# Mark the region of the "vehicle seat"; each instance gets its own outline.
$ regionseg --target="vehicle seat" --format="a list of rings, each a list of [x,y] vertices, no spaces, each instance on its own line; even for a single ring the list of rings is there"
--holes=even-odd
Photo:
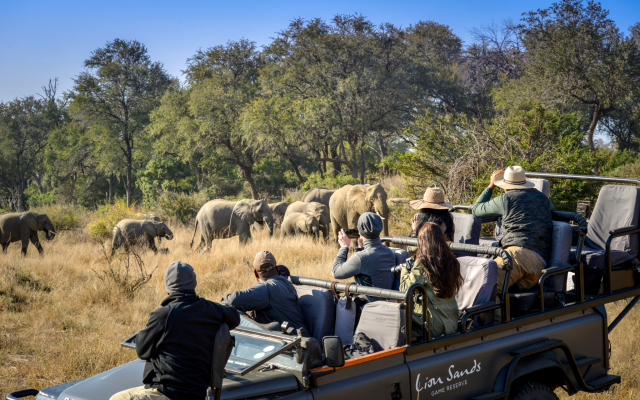
[[[570,257],[572,232],[572,228],[568,223],[557,221],[553,221],[553,225],[551,251],[548,264],[548,268],[567,265]],[[539,308],[539,287],[537,286],[521,292],[517,283],[510,288],[510,306],[515,314],[532,310]],[[543,293],[545,309],[554,306],[556,302],[557,294],[564,293],[566,284],[567,273],[553,276],[546,279]]]
[[[581,260],[584,264],[585,268],[602,271],[606,270],[605,260],[606,254],[606,243],[609,237],[609,231],[629,226],[638,226],[640,212],[640,188],[631,186],[613,185],[606,185],[601,189],[588,225],[587,235],[581,256]],[[639,239],[637,234],[616,237],[611,241],[611,264],[614,266],[636,257],[639,249]],[[575,262],[577,248],[573,247],[571,257],[573,262]]]
[[[363,309],[355,334],[363,333],[384,350],[405,345],[405,310],[402,309],[402,303],[395,303],[383,301],[374,301],[366,304]]]
[[[324,336],[331,336],[333,332],[335,316],[334,298],[333,293],[329,290],[311,286],[303,285],[294,285],[299,298],[298,303],[302,312],[305,324],[311,336],[321,343]]]
[[[464,283],[456,295],[456,299],[460,313],[464,312],[468,308],[489,302],[495,300],[495,296],[498,276],[498,268],[496,262],[490,259],[478,257],[459,257],[460,268]]]
[[[468,244],[478,245],[480,240],[482,225],[481,219],[476,217],[471,214],[467,214],[454,212],[451,213],[455,227],[453,242]],[[475,256],[475,254],[460,252],[454,252],[457,257],[471,256]]]

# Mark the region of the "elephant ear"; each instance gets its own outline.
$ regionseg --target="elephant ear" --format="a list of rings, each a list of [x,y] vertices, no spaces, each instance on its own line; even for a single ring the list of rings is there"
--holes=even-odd
[[[360,185],[355,185],[351,188],[347,194],[346,203],[349,210],[357,212],[360,215],[370,211],[372,204],[367,197],[367,190],[370,185],[366,184]]]
[[[246,201],[242,200],[237,202],[235,206],[233,211],[234,215],[247,224],[251,225],[255,222],[255,218],[253,216],[253,207]]]
[[[142,223],[142,230],[148,234],[153,237],[157,237],[158,235],[158,224],[153,221],[149,220],[144,220]]]
[[[303,232],[307,232],[308,231],[307,226],[307,220],[306,216],[302,215],[299,215],[295,222],[296,226],[299,230]]]

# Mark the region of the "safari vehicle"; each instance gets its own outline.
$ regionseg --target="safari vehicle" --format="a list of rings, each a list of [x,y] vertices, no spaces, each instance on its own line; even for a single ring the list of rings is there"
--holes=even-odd
[[[492,245],[492,239],[479,239],[481,221],[471,215],[456,212],[456,242],[451,245],[454,251],[464,253],[459,258],[465,277],[466,299],[472,299],[471,305],[461,310],[458,333],[436,338],[431,337],[425,287],[415,283],[405,292],[380,289],[294,276],[289,278],[297,289],[312,338],[271,331],[243,316],[241,326],[232,331],[235,347],[225,367],[227,374],[221,389],[210,396],[225,399],[448,399],[556,399],[555,389],[561,388],[570,394],[603,391],[620,382],[621,377],[608,374],[610,353],[609,334],[640,299],[640,273],[638,269],[640,187],[608,184],[602,188],[589,223],[578,213],[557,213],[554,217],[573,221],[573,225],[558,221],[554,222],[552,259],[534,291],[515,293],[503,289],[500,301],[478,301],[488,289],[490,300],[495,299],[495,286],[489,278],[497,273],[494,261],[479,256],[502,256],[507,274],[512,262],[505,251]],[[40,390],[28,389],[8,394],[7,400],[36,395],[38,400],[105,400],[115,393],[141,384],[143,361],[136,360],[90,378]],[[341,339],[333,335],[333,294],[338,293],[367,295],[387,299],[369,304],[382,305],[372,314],[364,307],[357,329],[375,341],[389,344],[381,351],[346,360]],[[529,173],[530,178],[577,179],[640,185],[639,180],[586,176]],[[634,298],[612,322],[607,315],[604,304],[628,298]],[[411,317],[417,304],[422,305],[423,325],[415,327]],[[393,237],[383,239],[398,244],[415,245],[416,238]],[[122,343],[126,347],[133,347],[135,336]]]

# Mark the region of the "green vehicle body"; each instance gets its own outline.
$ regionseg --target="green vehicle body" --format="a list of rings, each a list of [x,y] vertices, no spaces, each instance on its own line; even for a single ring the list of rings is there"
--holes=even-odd
[[[461,329],[456,334],[432,340],[415,340],[408,333],[403,346],[346,361],[342,367],[321,366],[320,346],[315,340],[262,330],[245,323],[230,333],[236,336],[236,345],[242,347],[243,339],[279,342],[273,355],[266,355],[255,364],[241,370],[228,363],[220,399],[287,399],[291,400],[356,399],[511,399],[523,385],[533,382],[552,389],[563,387],[570,395],[580,391],[601,392],[620,382],[620,376],[608,375],[610,354],[609,334],[640,298],[640,272],[633,267],[613,268],[608,264],[600,295],[586,296],[581,287],[582,265],[578,264],[570,267],[576,275],[576,289],[562,306],[544,309],[543,301],[538,311],[512,317],[509,313],[509,296],[505,294],[501,302],[468,309],[462,318],[461,327],[476,314],[501,309],[502,320],[493,324],[470,329]],[[30,389],[18,391],[7,395],[8,400],[35,395],[38,400],[108,400],[113,394],[142,384],[143,360],[136,360],[89,378],[40,390]],[[349,292],[374,295],[401,302],[408,316],[415,303],[426,299],[424,286],[415,283],[406,293],[352,285]],[[634,298],[615,320],[609,321],[604,304],[628,298]],[[332,282],[291,276],[292,283],[328,288]],[[501,249],[482,246],[459,245],[458,250],[476,250],[502,256]],[[563,179],[612,180],[617,178],[588,177],[561,175]],[[640,230],[633,226],[611,234],[639,234]],[[385,238],[391,242],[411,244],[414,238]],[[407,318],[405,332],[411,332],[411,318]],[[132,347],[133,337],[122,343],[126,347]],[[346,285],[339,283],[335,286],[338,291],[344,291]],[[549,178],[554,174],[537,174]]]

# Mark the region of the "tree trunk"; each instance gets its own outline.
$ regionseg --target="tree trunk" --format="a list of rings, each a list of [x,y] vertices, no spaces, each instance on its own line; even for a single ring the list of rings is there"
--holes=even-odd
[[[113,201],[114,193],[114,184],[115,178],[114,174],[111,174],[108,179],[109,185],[108,198],[108,202],[110,205]]]
[[[71,191],[71,195],[69,201],[72,202],[73,202],[75,190],[75,188],[77,180],[77,172],[74,172],[71,177],[72,182]]]
[[[587,136],[588,146],[590,150],[591,151],[595,151],[595,147],[593,139],[594,132],[599,120],[601,116],[601,110],[599,105],[596,105],[594,110],[592,122],[591,123],[588,132],[588,138]]]
[[[383,158],[384,159],[388,153],[388,151],[385,143],[383,138],[379,138],[378,140],[378,144],[381,157],[381,162]],[[382,164],[382,169],[383,173],[388,174],[389,172],[389,168],[386,164]]]
[[[337,177],[342,171],[342,163],[338,162],[332,162],[333,166],[333,177]],[[338,154],[337,147],[328,146],[328,153],[330,156],[330,158],[334,159],[338,158]]]
[[[326,158],[330,157],[329,153],[329,149],[330,147],[326,141],[324,144],[324,158]],[[324,174],[325,173],[327,172],[327,163],[328,162],[324,161],[322,162]]]
[[[297,165],[291,158],[287,158],[288,160],[291,164],[297,176],[300,183],[301,184],[305,183],[304,182],[304,179],[301,174]]]
[[[21,179],[19,185],[18,184],[17,204],[17,211],[20,212],[24,211],[24,179]]]
[[[364,184],[365,182],[365,167],[366,169],[365,160],[365,153],[364,148],[365,144],[364,141],[364,137],[363,139],[360,146],[361,166],[361,183]]]
[[[353,178],[358,178],[357,154],[357,143],[349,143],[350,145],[350,157],[351,155],[349,162],[350,172]]]
[[[252,176],[252,172],[250,168],[242,168],[246,179],[250,186],[253,201],[254,200],[258,200],[258,194],[256,185],[254,180]]]

